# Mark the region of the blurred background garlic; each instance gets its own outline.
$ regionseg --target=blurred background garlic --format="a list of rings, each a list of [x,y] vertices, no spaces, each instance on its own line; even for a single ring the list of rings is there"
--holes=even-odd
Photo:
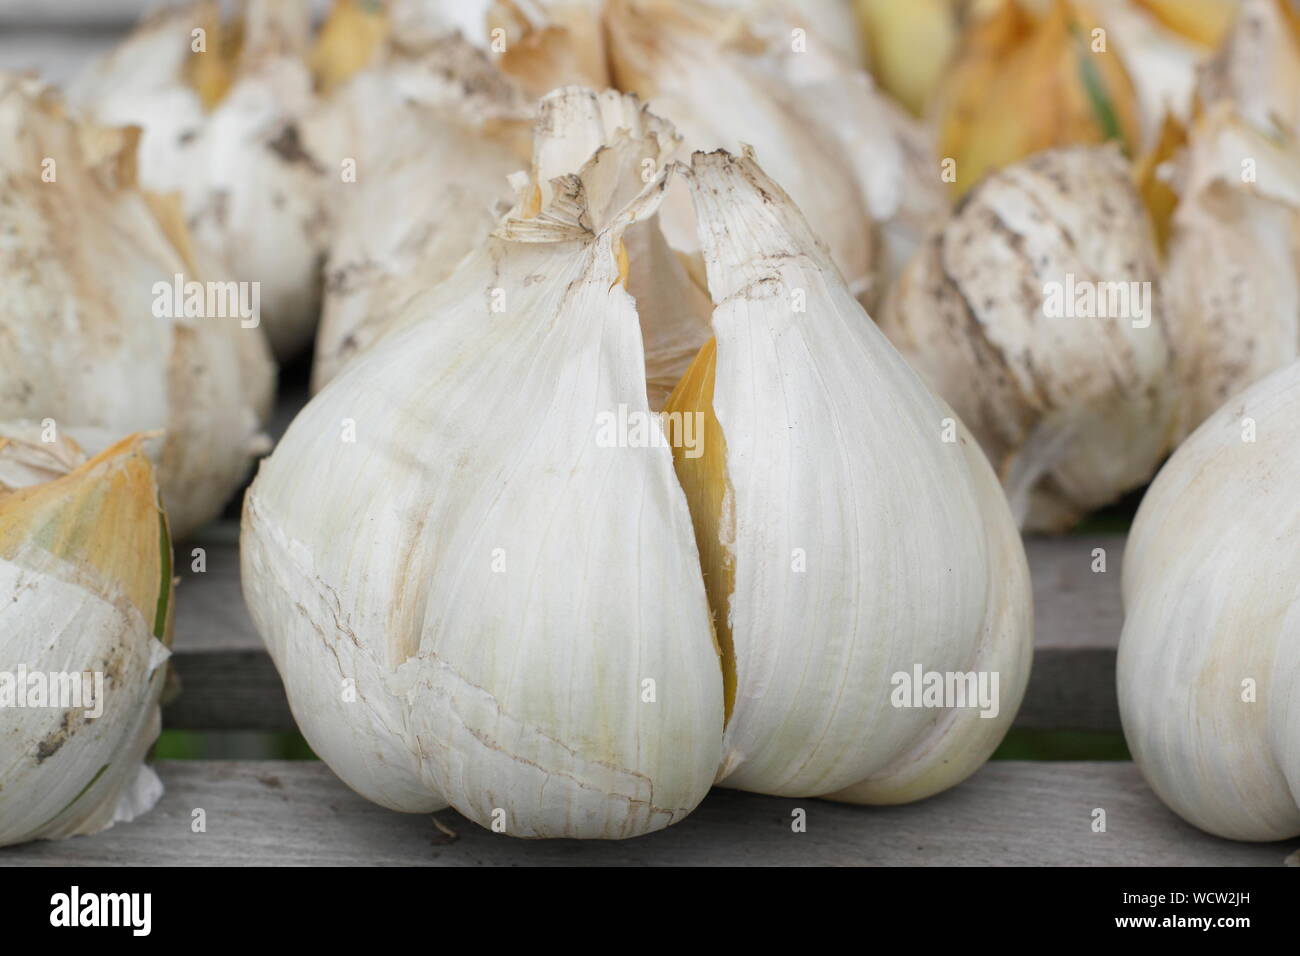
[[[1240,12],[1213,59],[1203,65],[1198,78],[1198,98],[1207,106],[1221,100],[1233,101],[1247,122],[1266,134],[1300,140],[1300,9],[1290,0],[1241,0]]]
[[[324,298],[312,372],[313,391],[327,383],[347,361],[374,340],[402,302],[414,292],[441,281],[485,239],[511,197],[508,175],[527,164],[532,108],[521,92],[495,68],[486,55],[453,32],[410,47],[401,36],[385,36],[362,70],[344,79],[336,76],[337,88],[304,125],[304,137],[313,155],[336,172],[329,190],[334,199],[334,234],[326,264]]]
[[[4,644],[0,696],[0,845],[95,832],[148,811],[161,795],[162,785],[143,759],[160,731],[159,708],[171,638],[172,603],[171,544],[152,468],[135,436],[122,440],[89,461],[74,441],[37,423],[0,423],[0,636]]]
[[[1179,328],[1179,361],[1185,395],[1184,434],[1191,431],[1233,394],[1300,356],[1300,151],[1295,140],[1271,139],[1247,124],[1230,101],[1219,101],[1193,126],[1177,178],[1178,203],[1172,217],[1172,232],[1163,279],[1166,303]]]
[[[179,192],[198,261],[223,277],[260,283],[264,323],[275,354],[283,360],[302,350],[312,339],[320,304],[321,267],[328,238],[328,206],[320,194],[321,181],[328,171],[302,147],[300,121],[316,102],[309,65],[310,21],[307,0],[243,0],[233,20],[223,20],[216,0],[202,0],[191,5],[163,9],[148,19],[114,51],[86,71],[69,89],[69,100],[99,122],[117,125],[133,124],[142,127],[141,185],[155,192]]]
[[[1176,438],[1178,388],[1173,334],[1160,294],[1158,263],[1149,220],[1118,149],[1109,146],[1061,148],[1042,152],[988,177],[965,198],[949,221],[924,244],[893,289],[879,321],[882,329],[971,429],[996,468],[1022,528],[1062,532],[1086,514],[1148,480]]]
[[[818,225],[818,230],[851,287],[868,301],[878,294],[879,241],[853,165],[834,133],[808,106],[809,100],[790,79],[787,49],[791,58],[820,56],[818,34],[806,34],[807,53],[793,52],[788,31],[780,47],[763,37],[765,30],[750,23],[751,11],[694,0],[607,0],[604,8],[606,41],[612,81],[618,89],[636,93],[676,127],[683,140],[684,155],[696,149],[753,147],[767,170]],[[673,248],[695,256],[700,251],[686,192],[679,188],[666,201],[662,215],[666,237]],[[839,117],[843,123],[854,122],[850,114]]]
[[[1162,800],[1188,821],[1214,834],[1240,840],[1279,840],[1300,835],[1300,587],[1300,551],[1294,545],[1300,526],[1300,364],[1292,363],[1229,400],[1178,448],[1145,495],[1131,530],[1123,562],[1124,627],[1118,655],[1118,694],[1125,735],[1144,777]]]
[[[151,447],[158,465],[158,479],[175,534],[181,538],[217,514],[240,485],[255,454],[262,450],[261,425],[269,411],[275,373],[260,327],[245,327],[241,317],[197,317],[172,295],[177,275],[186,281],[207,279],[196,266],[176,204],[145,194],[135,187],[135,136],[132,130],[102,128],[70,118],[53,92],[27,80],[0,76],[0,138],[11,145],[0,158],[8,188],[0,211],[0,325],[0,420],[49,420],[93,454],[125,434],[162,429],[164,433]]]

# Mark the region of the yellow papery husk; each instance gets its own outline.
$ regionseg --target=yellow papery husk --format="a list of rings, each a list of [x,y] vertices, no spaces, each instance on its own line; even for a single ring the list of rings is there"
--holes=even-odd
[[[1116,139],[1127,154],[1135,150],[1141,134],[1134,86],[1108,37],[1101,52],[1095,23],[1084,5],[1057,0],[1045,16],[1037,18],[1014,0],[1004,0],[999,10],[975,23],[965,35],[939,95],[939,154],[956,162],[953,192],[963,194],[987,174],[1036,152],[1057,146],[1094,144]]]

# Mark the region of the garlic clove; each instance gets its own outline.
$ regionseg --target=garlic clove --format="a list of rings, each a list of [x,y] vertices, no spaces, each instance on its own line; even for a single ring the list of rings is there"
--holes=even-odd
[[[722,785],[782,795],[821,795],[863,802],[914,800],[959,782],[986,758],[1008,727],[1027,678],[1032,627],[1027,571],[1017,533],[986,463],[967,435],[947,444],[940,435],[952,412],[930,393],[864,314],[789,197],[759,169],[753,158],[718,152],[694,156],[691,179],[712,299],[715,342],[706,346],[668,404],[667,412],[705,416],[702,456],[674,448],[679,477],[689,502],[723,660],[728,715],[718,780]],[[891,676],[918,663],[938,672],[1000,668],[1000,712],[993,719],[891,706]]]
[[[1150,225],[1125,163],[1113,147],[1073,147],[1043,152],[991,176],[968,196],[942,230],[927,241],[896,284],[880,320],[881,328],[970,427],[1002,479],[1018,521],[1029,530],[1059,531],[1149,479],[1176,437],[1179,393],[1172,334],[1161,296]]]
[[[1300,469],[1300,366],[1293,362],[1224,404],[1173,454],[1144,497],[1127,541],[1123,577],[1125,620],[1118,655],[1118,694],[1125,736],[1145,779],[1165,803],[1191,823],[1216,835],[1241,840],[1279,840],[1300,836],[1300,734],[1295,691],[1300,673],[1300,562],[1291,543],[1300,524],[1296,478]]]
[[[583,168],[549,184],[544,206],[536,182],[486,245],[446,280],[410,301],[418,320],[390,332],[313,399],[261,469],[246,499],[241,551],[246,600],[284,678],[294,714],[311,745],[349,785],[385,806],[419,813],[448,803],[481,824],[521,836],[627,837],[660,828],[682,818],[705,795],[717,768],[722,734],[722,681],[687,508],[665,447],[604,447],[596,441],[599,411],[649,413],[636,305],[624,286],[629,259],[618,252],[625,230],[652,215],[670,172],[666,167],[643,183],[640,162],[620,167],[636,184],[611,176],[604,164],[640,155],[641,143],[616,143]],[[543,103],[542,128],[581,135],[594,115],[620,115],[623,130],[638,106],[615,96],[561,90]],[[356,682],[354,702],[346,701],[344,680]]]
[[[45,443],[38,424],[0,424],[0,607],[0,633],[4,633],[10,695],[18,694],[18,676],[101,674],[97,700],[65,701],[67,708],[35,704],[24,679],[23,703],[0,708],[4,754],[0,776],[0,845],[94,832],[147,811],[161,794],[161,784],[142,760],[159,732],[159,711],[172,619],[171,546],[152,468],[141,449],[140,435],[124,439],[89,461],[65,438]]]

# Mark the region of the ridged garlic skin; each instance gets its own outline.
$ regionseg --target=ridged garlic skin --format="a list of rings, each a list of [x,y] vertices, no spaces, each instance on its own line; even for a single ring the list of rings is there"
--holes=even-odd
[[[1018,521],[1028,530],[1059,531],[1149,479],[1176,437],[1179,408],[1174,345],[1162,299],[1150,224],[1122,157],[1111,146],[1050,149],[994,174],[971,191],[942,229],[927,239],[893,288],[880,320],[881,329],[974,432],[1000,477]],[[1097,305],[1093,316],[1047,315],[1051,289],[1059,291],[1061,306],[1078,305],[1080,287],[1095,290],[1098,304],[1116,282],[1128,288],[1129,315],[1109,316]],[[1145,297],[1145,316],[1136,314]]]
[[[641,171],[620,149],[605,149],[578,175],[555,180],[541,218],[511,221],[452,277],[410,303],[426,320],[386,336],[316,396],[290,428],[246,496],[241,549],[244,596],[282,676],[297,723],[315,750],[356,791],[394,810],[427,811],[449,804],[478,823],[518,836],[627,837],[662,828],[684,817],[706,794],[720,761],[723,711],[719,666],[686,503],[667,447],[601,447],[596,444],[598,410],[648,412],[644,359],[635,303],[622,284],[617,252],[624,229],[654,213],[667,173],[632,188],[620,170]],[[590,93],[585,100],[563,97],[556,123],[589,123],[594,112],[626,108]],[[503,292],[505,309],[493,311],[493,289]]]
[[[714,309],[717,362],[712,406],[725,437],[727,490],[718,535],[735,568],[728,611],[736,668],[735,704],[724,734],[721,785],[790,796],[827,795],[852,802],[895,803],[918,799],[952,786],[977,769],[1001,740],[1022,698],[1031,659],[1032,608],[1025,554],[1004,499],[984,457],[948,407],[933,395],[869,320],[790,198],[748,158],[720,152],[694,155],[691,184]],[[999,672],[998,716],[981,718],[977,709],[898,707],[891,702],[892,676],[918,665],[935,672]],[[953,424],[955,441],[943,441],[944,424]]]
[[[0,278],[0,420],[52,420],[93,454],[125,434],[163,429],[163,437],[151,445],[174,534],[180,539],[217,515],[244,478],[261,441],[261,426],[273,390],[274,370],[261,328],[242,328],[239,318],[156,317],[157,282],[172,288],[175,275],[196,276],[183,248],[183,230],[170,234],[157,214],[167,210],[134,187],[131,136],[119,130],[100,129],[67,119],[51,93],[22,80],[0,77],[0,137],[12,145],[0,159],[10,184],[0,214]],[[53,181],[42,180],[44,169],[52,170]]]
[[[1275,840],[1300,836],[1300,553],[1294,544],[1300,532],[1300,364],[1291,364],[1228,401],[1179,447],[1145,495],[1127,542],[1123,574],[1125,621],[1118,654],[1118,693],[1125,736],[1144,777],[1164,802],[1191,823],[1216,835],[1242,840]]]
[[[0,425],[0,670],[16,683],[22,675],[102,673],[102,712],[97,718],[84,707],[37,706],[24,694],[25,707],[10,699],[0,710],[0,845],[92,833],[149,810],[161,795],[163,785],[143,761],[160,730],[158,703],[163,687],[171,621],[170,541],[158,509],[153,470],[135,437],[119,443],[90,462],[64,437],[54,446],[41,441],[40,425]]]

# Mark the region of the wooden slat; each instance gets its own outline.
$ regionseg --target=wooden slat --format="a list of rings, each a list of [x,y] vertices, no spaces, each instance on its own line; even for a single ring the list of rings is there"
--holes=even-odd
[[[1115,652],[1122,619],[1119,596],[1119,564],[1124,538],[1114,535],[1028,540],[1028,550],[1034,581],[1036,612],[1036,655],[1030,685],[1015,725],[1022,728],[1109,731],[1119,730],[1114,678]],[[181,581],[177,593],[175,664],[183,692],[164,712],[165,726],[186,729],[288,729],[294,727],[280,682],[245,609],[239,585],[236,523],[228,522],[212,527],[191,542],[178,545],[176,562]],[[1107,551],[1107,572],[1094,574],[1090,569],[1094,547]],[[190,570],[196,546],[205,549],[207,570],[200,575]]]
[[[283,865],[613,865],[1282,865],[1297,843],[1237,844],[1208,836],[1183,823],[1159,803],[1129,763],[993,763],[958,788],[919,804],[879,808],[853,807],[812,799],[773,798],[716,789],[686,821],[657,834],[622,842],[527,841],[489,832],[447,810],[434,817],[396,814],[353,794],[319,762],[177,762],[159,765],[167,790],[158,808],[141,819],[93,836],[0,849],[0,864]],[[792,832],[792,810],[806,810],[806,833]],[[1106,833],[1091,831],[1094,808],[1106,810]],[[206,811],[206,833],[191,832],[194,809]],[[456,834],[452,839],[436,827],[434,818]]]

